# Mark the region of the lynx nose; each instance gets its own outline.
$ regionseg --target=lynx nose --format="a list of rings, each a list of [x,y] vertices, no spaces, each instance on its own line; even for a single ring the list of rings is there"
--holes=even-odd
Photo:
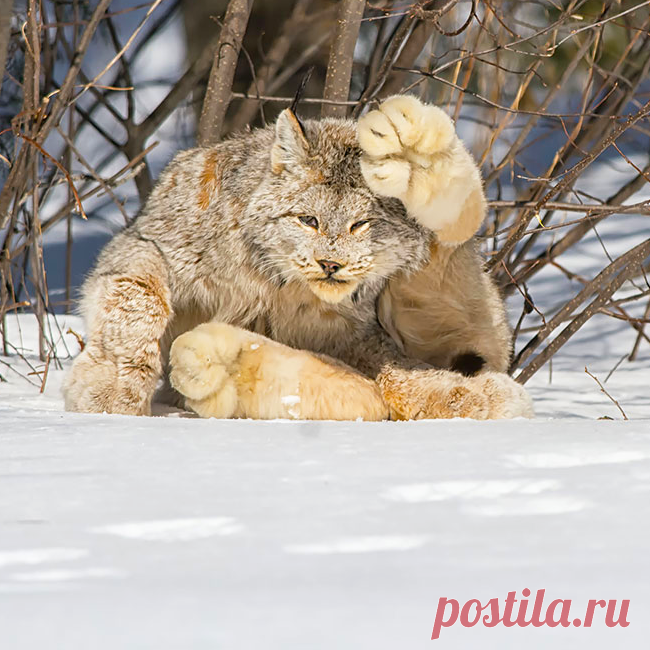
[[[317,262],[326,274],[330,276],[334,274],[341,269],[342,265],[336,262],[328,260],[317,260]]]

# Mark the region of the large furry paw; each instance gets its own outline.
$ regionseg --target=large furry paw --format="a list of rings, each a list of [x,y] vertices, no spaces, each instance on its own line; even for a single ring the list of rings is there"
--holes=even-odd
[[[186,405],[203,417],[229,418],[236,415],[238,404],[237,388],[233,377],[238,371],[237,361],[242,348],[244,332],[234,327],[219,323],[206,323],[178,337],[171,346],[170,355],[170,383],[180,393],[186,397]]]
[[[459,243],[470,238],[480,226],[485,210],[480,174],[471,157],[456,135],[452,120],[438,107],[424,104],[411,95],[391,97],[383,102],[377,110],[370,111],[358,121],[358,139],[362,150],[361,171],[370,189],[379,195],[397,198],[403,202],[408,212],[423,225],[438,233],[440,240],[449,243]]]
[[[422,162],[426,165],[428,156],[443,151],[449,147],[455,135],[453,122],[440,107],[424,104],[412,95],[398,95],[385,100],[378,109],[369,112],[358,121],[359,143],[366,155],[375,159],[393,155],[409,156],[415,154],[423,154]]]
[[[363,152],[362,171],[369,186],[379,194],[404,199],[414,188],[418,171],[430,168],[435,161],[434,155],[448,150],[455,136],[454,126],[450,118],[439,107],[422,104],[416,97],[406,95],[389,98],[381,104],[378,110],[371,111],[358,121],[358,138]]]
[[[387,418],[387,409],[374,382],[335,360],[319,356],[307,351],[294,349],[255,333],[222,323],[206,323],[179,337],[173,343],[170,353],[170,384],[185,397],[185,404],[202,417],[270,419],[324,419],[343,420],[350,419],[379,420]]]
[[[532,400],[525,388],[506,373],[494,372],[485,372],[467,379],[487,397],[490,406],[489,419],[503,419],[519,417],[533,418],[535,414]]]
[[[389,405],[392,419],[446,419],[458,417],[482,420],[521,417],[533,417],[534,413],[531,400],[525,389],[503,373],[487,372],[471,377],[464,377],[458,373],[445,370],[406,370],[393,368],[384,372],[378,379],[384,400]]]
[[[76,358],[64,381],[63,389],[65,408],[68,411],[90,413],[107,413],[142,416],[151,414],[151,403],[156,377],[152,375],[150,366],[146,364],[139,365],[132,363],[120,365],[119,361],[106,359],[90,343]]]

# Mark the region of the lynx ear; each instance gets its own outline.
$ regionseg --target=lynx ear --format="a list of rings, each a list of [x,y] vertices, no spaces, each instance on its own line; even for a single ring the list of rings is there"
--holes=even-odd
[[[273,173],[279,174],[287,167],[307,162],[308,157],[309,145],[301,125],[294,113],[289,109],[285,109],[280,114],[276,123],[276,136],[271,153],[271,165]]]

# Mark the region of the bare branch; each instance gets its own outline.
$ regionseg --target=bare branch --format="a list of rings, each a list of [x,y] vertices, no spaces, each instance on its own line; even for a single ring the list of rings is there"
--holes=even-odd
[[[365,0],[340,0],[340,11],[333,41],[331,46],[324,92],[324,98],[333,101],[344,101],[348,99],[353,62],[354,51],[365,6]],[[322,117],[344,117],[347,113],[344,105],[327,103],[322,105]]]
[[[253,0],[230,0],[214,56],[212,68],[203,104],[198,130],[198,141],[201,146],[209,146],[215,144],[219,139],[225,116],[231,97],[231,89],[236,66],[253,2]]]
[[[606,149],[634,124],[647,116],[650,112],[650,100],[635,113],[628,116],[624,122],[614,129],[610,135],[601,142],[569,170],[565,173],[560,181],[548,190],[546,194],[536,203],[534,208],[523,213],[518,224],[496,255],[489,261],[488,268],[492,268],[509,254],[524,233],[530,221],[546,204],[554,196],[561,193],[572,184],[579,173],[589,165]]]
[[[526,346],[513,363],[513,367],[517,367],[531,355],[534,349],[540,345],[557,326],[564,315],[571,312],[590,295],[596,295],[592,302],[540,353],[522,370],[516,378],[518,382],[523,384],[557,352],[578,330],[586,322],[599,310],[633,273],[635,269],[650,253],[650,238],[618,258],[608,266],[573,299],[554,316]]]
[[[1,88],[4,75],[7,52],[10,38],[11,18],[12,14],[13,0],[0,0],[0,88]]]

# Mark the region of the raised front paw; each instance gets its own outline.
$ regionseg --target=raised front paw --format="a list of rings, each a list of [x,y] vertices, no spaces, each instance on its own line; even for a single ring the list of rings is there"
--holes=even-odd
[[[455,136],[454,125],[450,118],[438,107],[424,104],[412,95],[393,96],[384,101],[377,110],[370,111],[358,121],[358,138],[363,152],[362,161],[362,172],[370,187],[379,194],[401,198],[406,195],[413,180],[414,170],[431,168],[433,155],[449,150]]]
[[[422,225],[436,233],[439,242],[455,246],[471,238],[477,231],[485,215],[486,206],[479,169],[455,133],[453,121],[438,107],[421,103],[417,98],[405,95],[391,97],[358,121],[358,137],[362,152],[360,163],[362,174],[369,188],[377,194],[400,199],[409,214]]]
[[[358,124],[360,144],[365,154],[374,157],[401,154],[405,154],[408,149],[421,154],[429,155],[445,150],[451,143],[455,133],[453,122],[442,109],[436,106],[424,104],[415,97],[408,95],[398,95],[385,100],[377,110],[371,111],[361,118]]]
[[[176,338],[170,349],[170,383],[179,392],[186,397],[186,404],[200,415],[207,417],[229,418],[236,414],[238,403],[237,389],[233,377],[238,371],[237,360],[242,349],[243,339],[238,328],[223,323],[206,323]]]

